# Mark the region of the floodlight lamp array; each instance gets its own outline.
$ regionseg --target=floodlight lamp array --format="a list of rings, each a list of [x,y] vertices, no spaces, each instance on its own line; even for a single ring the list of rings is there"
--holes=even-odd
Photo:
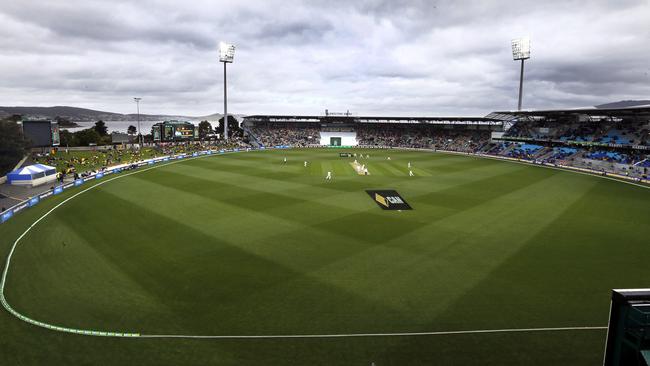
[[[219,47],[219,58],[220,62],[232,63],[234,59],[235,46],[233,44],[223,43],[225,42],[220,42]]]
[[[523,37],[521,38],[513,39],[511,43],[512,45],[512,52],[514,60],[524,60],[530,58],[530,39],[527,37]]]

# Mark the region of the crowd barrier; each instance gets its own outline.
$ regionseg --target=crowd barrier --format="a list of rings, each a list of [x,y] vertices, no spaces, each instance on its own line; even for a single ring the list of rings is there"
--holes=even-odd
[[[125,170],[131,170],[164,162],[208,155],[247,151],[273,149],[286,149],[293,148],[289,145],[278,145],[266,147],[261,146],[258,148],[241,148],[213,150],[205,150],[197,152],[171,155],[153,158],[128,164],[123,164],[110,167],[86,177],[77,179],[72,182],[56,186],[49,190],[19,203],[9,208],[0,215],[0,224],[10,220],[13,216],[30,207],[38,205],[40,201],[49,197],[58,195],[71,188],[80,186],[88,182],[101,179],[106,176],[119,173]],[[611,177],[618,179],[650,184],[650,180],[646,180],[628,177],[612,173],[606,173],[589,169],[557,164],[551,164],[542,162],[476,153],[468,153],[453,151],[416,148],[409,148],[382,146],[366,146],[360,145],[355,148],[392,149],[435,152],[439,152],[469,156],[473,156],[524,163],[532,165],[538,165],[581,172],[596,175]],[[310,147],[322,147],[324,146],[308,146]]]

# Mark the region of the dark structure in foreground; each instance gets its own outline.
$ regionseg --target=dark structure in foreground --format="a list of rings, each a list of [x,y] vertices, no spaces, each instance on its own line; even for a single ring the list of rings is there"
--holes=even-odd
[[[605,355],[604,366],[645,366],[650,365],[650,289],[632,289],[628,290],[613,290]]]

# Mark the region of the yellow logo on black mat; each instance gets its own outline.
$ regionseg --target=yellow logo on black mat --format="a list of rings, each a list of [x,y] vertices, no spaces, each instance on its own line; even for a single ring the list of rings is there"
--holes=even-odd
[[[380,207],[385,210],[412,210],[411,206],[394,190],[365,190],[368,194],[378,205]]]
[[[382,196],[377,193],[375,193],[375,200],[379,203],[386,207],[390,207],[389,206],[388,202],[387,202],[385,197]]]

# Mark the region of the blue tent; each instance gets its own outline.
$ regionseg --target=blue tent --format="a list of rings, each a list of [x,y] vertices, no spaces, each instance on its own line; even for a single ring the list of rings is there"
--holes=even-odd
[[[53,167],[41,164],[36,164],[21,168],[11,172],[7,176],[7,180],[9,184],[18,185],[36,185],[45,183],[56,179],[56,169]]]

